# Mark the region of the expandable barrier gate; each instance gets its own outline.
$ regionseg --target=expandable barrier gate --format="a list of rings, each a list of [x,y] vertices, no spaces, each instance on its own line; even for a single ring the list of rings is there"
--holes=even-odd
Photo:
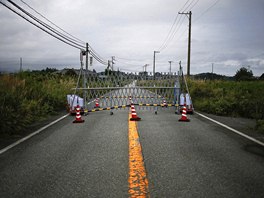
[[[157,114],[158,110],[173,107],[175,108],[175,113],[179,113],[179,106],[184,104],[180,104],[181,96],[179,77],[176,73],[158,73],[154,76],[150,73],[145,72],[135,73],[127,73],[116,71],[109,71],[106,75],[88,74],[87,77],[87,88],[77,88],[84,91],[85,111],[86,112],[93,112],[105,110],[110,110],[110,113],[113,114],[113,109],[120,109],[130,107],[130,102],[129,98],[131,98],[133,104],[140,107],[140,108],[152,110]]]

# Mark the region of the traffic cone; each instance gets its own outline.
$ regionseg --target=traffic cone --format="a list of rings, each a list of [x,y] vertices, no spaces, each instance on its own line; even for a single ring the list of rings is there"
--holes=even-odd
[[[93,108],[100,108],[99,101],[99,99],[97,97],[95,100],[95,107]]]
[[[74,121],[72,122],[75,123],[82,123],[86,120],[82,120],[81,117],[80,111],[80,107],[81,106],[77,105],[76,110],[76,117]]]
[[[134,106],[135,105],[131,104],[131,112],[132,118],[131,116],[130,121],[140,121],[141,119],[142,118],[138,117]]]
[[[186,109],[186,105],[184,105],[182,109],[182,117],[177,121],[189,122],[190,121],[187,117],[186,113],[187,113]]]

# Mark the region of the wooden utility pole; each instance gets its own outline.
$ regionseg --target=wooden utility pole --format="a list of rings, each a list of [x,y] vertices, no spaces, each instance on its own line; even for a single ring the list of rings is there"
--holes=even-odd
[[[155,55],[156,53],[160,53],[160,51],[154,51],[153,64],[153,78],[155,81],[155,59],[156,59]]]
[[[191,24],[192,12],[191,11],[184,13],[185,12],[181,13],[180,12],[177,14],[183,14],[188,16],[189,20],[189,29],[188,44],[188,52],[187,67],[187,76],[190,76],[190,65],[191,49]]]
[[[115,59],[115,56],[110,57],[112,58],[112,71],[114,71],[114,67],[115,61],[114,63]]]
[[[174,61],[168,61],[170,65],[170,69],[169,70],[171,75],[171,63]]]
[[[146,72],[147,70],[147,66],[148,68],[149,64],[145,64],[143,67],[143,72]]]
[[[20,57],[20,72],[22,72],[22,57]]]
[[[86,48],[85,53],[86,63],[85,67],[86,66],[84,71],[83,72],[83,86],[84,90],[83,94],[84,108],[87,109],[86,106],[87,108],[87,103],[86,105],[87,99],[87,90],[84,89],[87,88],[87,81],[89,73],[89,69],[88,71],[89,67],[89,45],[90,44],[86,43]]]

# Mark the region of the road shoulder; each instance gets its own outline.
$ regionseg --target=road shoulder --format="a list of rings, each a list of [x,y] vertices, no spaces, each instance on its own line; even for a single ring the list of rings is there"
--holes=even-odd
[[[256,124],[256,120],[252,119],[237,117],[233,117],[219,116],[202,112],[198,112],[208,117],[224,124],[247,135],[256,139],[262,142],[264,142],[264,134],[258,133],[255,129]]]

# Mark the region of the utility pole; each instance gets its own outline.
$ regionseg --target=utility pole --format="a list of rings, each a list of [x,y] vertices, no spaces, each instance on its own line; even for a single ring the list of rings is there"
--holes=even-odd
[[[112,56],[112,71],[114,71],[114,66],[115,62],[114,64],[115,58],[115,56]]]
[[[107,78],[109,81],[109,72],[111,65],[111,60],[108,60],[107,73]]]
[[[160,53],[160,51],[154,51],[153,65],[153,78],[155,81],[155,55],[156,53]]]
[[[88,69],[89,65],[89,45],[90,44],[86,43],[86,49],[85,53],[86,57],[86,71],[88,71],[89,67]]]
[[[182,13],[179,12],[178,14],[183,14],[188,16],[189,20],[189,29],[188,44],[188,52],[187,67],[187,75],[189,78],[190,74],[190,64],[191,48],[191,22],[192,12],[190,11],[185,13],[184,12]]]
[[[171,63],[174,61],[168,61],[170,65],[170,75],[171,73]]]
[[[20,72],[22,72],[22,57],[20,57]]]
[[[147,68],[149,65],[150,64],[145,64],[143,67],[143,72],[146,72]],[[145,68],[145,69],[144,70],[144,68]]]
[[[213,79],[213,73],[214,67],[214,63],[212,63],[212,81]]]
[[[83,74],[83,86],[84,90],[83,94],[84,108],[87,109],[86,107],[88,106],[86,105],[87,99],[87,90],[84,88],[87,88],[87,80],[89,73],[88,68],[89,70],[89,45],[90,44],[86,43],[86,48],[85,53],[86,63],[85,67],[86,66],[84,71]]]

